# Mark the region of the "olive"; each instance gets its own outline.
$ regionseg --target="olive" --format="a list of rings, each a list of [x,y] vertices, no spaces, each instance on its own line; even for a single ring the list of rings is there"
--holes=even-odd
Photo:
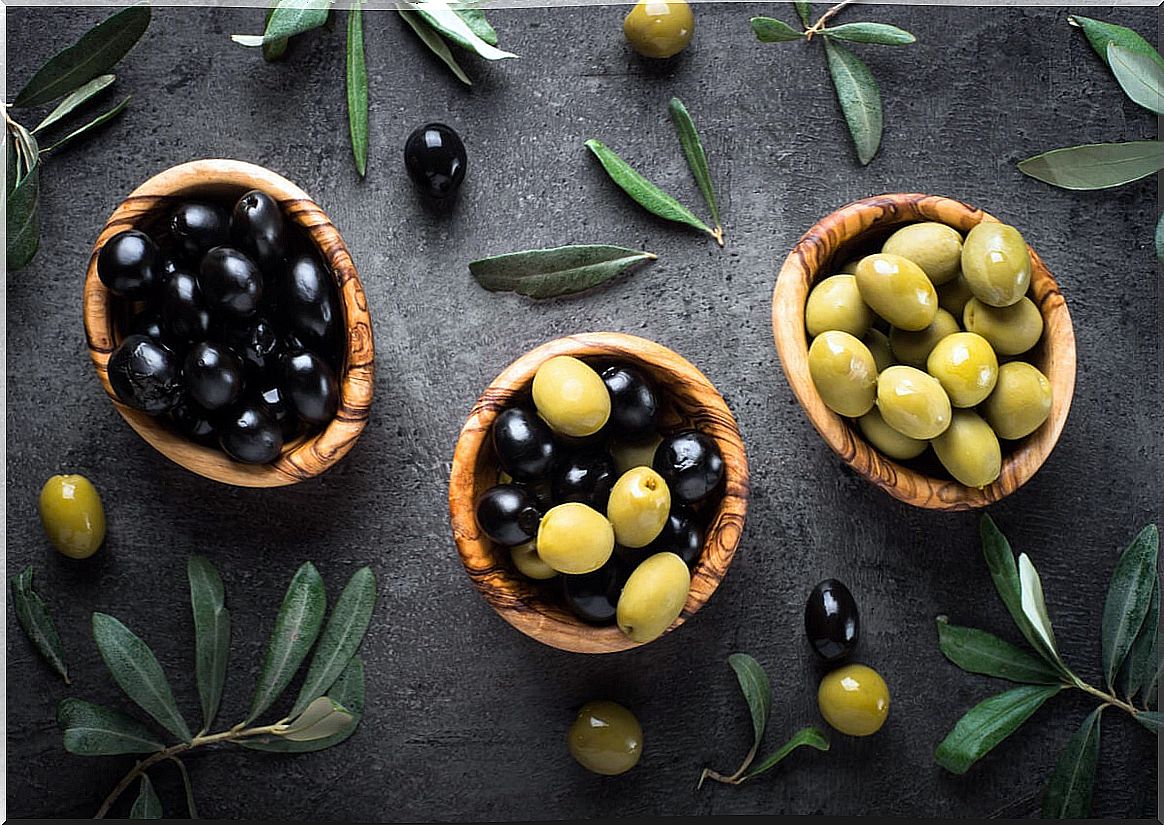
[[[620,475],[635,467],[642,466],[651,466],[658,446],[662,440],[661,436],[656,433],[645,441],[639,442],[631,442],[615,441],[610,444],[610,452],[614,460],[616,472]]]
[[[837,271],[840,274],[846,274],[855,275],[857,270],[857,266],[862,258],[856,257],[848,260],[841,265]]]
[[[866,346],[873,357],[878,374],[895,363],[889,337],[883,332],[874,328],[869,330],[861,340]]]
[[[180,204],[171,214],[169,222],[170,234],[186,257],[190,259],[197,260],[211,248],[227,244],[230,237],[230,217],[225,208],[213,203],[191,201]]]
[[[184,397],[170,412],[170,417],[176,429],[182,434],[194,441],[201,443],[208,443],[214,438],[216,430],[209,413],[188,397]]]
[[[252,396],[266,406],[267,410],[275,420],[279,424],[285,440],[289,440],[296,432],[299,426],[299,421],[289,401],[277,383],[269,377],[266,382],[258,384],[258,388]]]
[[[239,358],[225,345],[211,342],[200,342],[191,348],[185,359],[184,374],[188,392],[193,400],[204,409],[211,411],[219,410],[232,405],[239,399],[243,390],[243,365]]]
[[[899,362],[912,366],[923,368],[931,351],[938,342],[947,336],[960,331],[959,323],[951,313],[939,308],[932,323],[921,331],[908,331],[892,328],[889,335],[890,346],[893,354]]]
[[[890,700],[888,688],[882,677],[873,669],[861,664],[849,664],[832,671],[821,680],[818,692],[818,705],[821,713],[828,724],[841,733],[852,736],[865,736],[873,734],[880,730],[888,716]]]
[[[641,757],[643,741],[641,726],[633,714],[623,706],[610,701],[591,701],[581,707],[568,731],[567,742],[570,753],[581,766],[595,774],[610,776],[624,773],[634,767]]]
[[[973,295],[985,304],[1001,307],[1016,303],[1027,293],[1031,276],[1031,260],[1028,247],[1020,232],[1012,226],[991,222],[983,222],[972,228],[966,237],[962,253],[962,272]]]
[[[829,330],[841,330],[859,338],[865,335],[870,329],[874,319],[873,313],[862,299],[854,276],[850,274],[838,274],[827,278],[817,284],[808,295],[805,310],[806,329],[810,338]]]
[[[541,560],[536,551],[536,539],[510,548],[512,563],[522,574],[531,579],[538,580],[545,580],[555,577],[558,573]]]
[[[203,257],[200,268],[200,283],[205,300],[211,309],[233,318],[244,318],[253,315],[257,310],[263,294],[263,280],[260,272],[251,259],[239,251],[229,247],[221,246],[212,249]]]
[[[135,230],[128,230],[116,234],[104,244],[98,256],[97,273],[100,280],[110,291],[119,296],[132,299],[146,298],[153,289],[158,278],[158,250],[156,244],[145,233]]]
[[[42,526],[49,539],[61,554],[73,559],[83,559],[92,556],[104,542],[106,525],[103,505],[100,496],[92,483],[81,474],[53,475],[44,484],[39,495],[38,508]]]
[[[501,466],[517,481],[530,481],[547,476],[553,464],[555,455],[553,436],[548,426],[534,414],[520,407],[505,410],[498,415],[491,429],[492,444]]]
[[[610,522],[600,513],[584,504],[573,502],[556,505],[545,513],[538,528],[538,556],[554,569],[562,573],[575,575],[589,573],[599,569],[607,562],[613,551],[615,538]]]
[[[577,502],[585,504],[600,512],[605,512],[612,488],[618,476],[616,470],[614,460],[608,451],[600,449],[570,452],[555,464],[551,480],[553,500],[560,503]]]
[[[248,369],[257,373],[264,373],[273,367],[282,351],[282,347],[278,330],[272,322],[264,318],[259,318],[254,322],[231,336],[231,345]]]
[[[950,400],[938,380],[916,368],[902,365],[895,365],[882,372],[877,381],[877,407],[885,422],[900,433],[914,439],[927,440],[934,438],[949,426],[951,414]]]
[[[901,433],[886,423],[879,409],[875,406],[858,420],[858,427],[872,446],[888,457],[899,460],[913,459],[923,453],[928,445],[927,441],[912,438]]]
[[[165,336],[160,315],[155,310],[147,310],[137,314],[131,319],[128,329],[129,334],[143,335],[156,341],[163,342]]]
[[[690,589],[690,572],[686,563],[675,553],[663,552],[652,555],[635,568],[624,585],[617,606],[617,622],[620,629],[631,640],[641,643],[648,642],[662,635],[681,613]]]
[[[1026,362],[1017,361],[1001,365],[994,390],[981,406],[980,411],[999,438],[1011,440],[1022,438],[1038,429],[1049,416],[1052,402],[1052,389],[1049,381],[1037,368]]]
[[[656,449],[652,467],[662,478],[670,492],[672,501],[685,504],[694,504],[704,499],[721,485],[724,474],[724,463],[718,447],[713,439],[695,430],[685,430],[665,438]]]
[[[299,418],[309,424],[324,424],[332,419],[338,407],[338,388],[335,374],[329,365],[313,352],[301,350],[283,354],[279,359],[279,364],[281,379],[280,386]]]
[[[905,226],[893,233],[884,243],[882,252],[906,258],[919,266],[935,286],[951,281],[958,276],[961,267],[962,237],[954,228],[938,222],[922,222]]]
[[[340,314],[336,301],[333,278],[313,254],[304,254],[292,259],[282,282],[279,297],[279,308],[292,331],[298,333],[305,342],[331,343],[341,323]]]
[[[511,484],[500,484],[489,489],[478,498],[475,509],[478,526],[491,540],[506,546],[514,546],[530,542],[537,532],[540,515],[527,489]]]
[[[607,516],[613,528],[616,542],[629,548],[644,547],[654,541],[659,535],[667,521],[671,503],[670,491],[662,476],[651,468],[641,467],[630,470],[618,479],[611,491],[607,508]]]
[[[955,409],[949,427],[931,442],[935,453],[943,466],[957,481],[969,487],[980,488],[987,486],[997,479],[1001,470],[1001,451],[997,436],[986,421],[971,409]]]
[[[264,404],[245,400],[224,417],[219,429],[220,445],[225,452],[237,461],[254,464],[266,464],[278,458],[283,446],[283,438],[280,426]]]
[[[658,401],[652,385],[639,370],[624,366],[615,366],[604,370],[601,376],[609,394],[611,407],[607,426],[612,435],[628,440],[640,440],[651,435],[655,430],[659,413]]]
[[[167,338],[173,341],[187,344],[204,339],[211,327],[211,317],[204,300],[198,279],[188,271],[180,269],[173,272],[162,286],[160,303],[163,328]]]
[[[937,288],[939,302],[939,306],[949,312],[956,318],[962,318],[965,305],[974,296],[963,275],[959,275],[954,279]]]
[[[932,350],[927,360],[927,371],[940,382],[953,406],[962,408],[975,406],[983,401],[993,389],[997,380],[998,370],[997,357],[987,340],[972,332],[958,332],[942,339]]]
[[[880,253],[864,257],[857,266],[856,280],[862,298],[875,312],[895,327],[906,330],[915,331],[924,329],[932,323],[938,306],[937,296],[934,286],[921,268],[910,260],[896,255]]]
[[[807,600],[804,613],[805,631],[811,647],[816,654],[826,661],[833,662],[847,658],[858,644],[860,625],[856,601],[845,584],[835,579],[827,579],[815,585]]]
[[[613,557],[597,571],[582,575],[568,575],[562,577],[563,597],[568,607],[574,615],[586,622],[598,625],[612,624],[615,620],[618,601],[624,579],[617,557]]]
[[[532,381],[532,398],[539,414],[555,432],[572,437],[586,437],[599,432],[609,419],[611,408],[610,394],[598,373],[578,359],[568,356],[554,356],[539,366]]]
[[[459,135],[449,126],[438,123],[429,123],[414,130],[407,139],[404,151],[406,169],[413,182],[427,195],[433,198],[442,199],[452,196],[460,186],[466,174],[467,158],[465,147]]]
[[[963,323],[967,331],[979,334],[988,341],[996,353],[1006,356],[1019,355],[1031,349],[1039,340],[1043,331],[1043,318],[1037,306],[1028,298],[1024,297],[1008,307],[995,307],[985,304],[974,298],[967,302],[963,311]]]
[[[253,190],[244,194],[235,204],[230,219],[230,236],[234,245],[245,252],[264,270],[272,271],[281,265],[286,255],[287,242],[284,218],[278,203],[263,191]]]
[[[119,400],[131,407],[152,414],[166,412],[179,402],[183,388],[179,359],[170,348],[143,335],[131,335],[125,338],[109,358],[107,369],[110,383]]]
[[[703,532],[695,513],[689,508],[679,504],[670,513],[658,537],[645,548],[649,555],[658,552],[672,552],[679,556],[689,567],[693,567],[700,557],[703,549]]]
[[[682,0],[640,0],[624,18],[623,27],[625,37],[635,51],[645,57],[659,59],[669,58],[679,53],[690,43],[694,32],[694,17],[690,6]]]
[[[850,417],[859,417],[869,410],[874,402],[878,373],[873,355],[861,341],[848,333],[837,330],[823,332],[815,338],[809,348],[808,361],[810,376],[825,405],[838,414]]]

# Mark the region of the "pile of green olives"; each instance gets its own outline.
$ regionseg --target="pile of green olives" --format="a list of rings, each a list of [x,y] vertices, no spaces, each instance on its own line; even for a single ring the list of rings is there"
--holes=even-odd
[[[278,458],[285,442],[325,425],[336,413],[339,397],[337,377],[341,362],[343,319],[334,278],[307,241],[288,224],[277,201],[255,189],[228,204],[208,200],[180,202],[149,234],[135,229],[117,233],[101,247],[96,274],[121,305],[126,320],[121,340],[108,362],[109,381],[119,401],[135,409],[165,418],[176,431],[197,443],[218,444],[233,460],[262,465]]]
[[[566,355],[546,360],[535,373],[528,399],[499,413],[492,426],[489,439],[500,470],[497,484],[480,495],[475,505],[477,525],[492,541],[508,548],[513,566],[530,580],[554,582],[562,601],[575,616],[596,626],[616,623],[626,636],[639,643],[659,637],[678,617],[690,590],[691,570],[702,553],[706,516],[723,484],[724,461],[713,439],[693,429],[660,433],[660,400],[654,385],[640,369],[624,364],[593,365]]]
[[[981,222],[964,236],[948,225],[925,221],[900,227],[884,243],[880,251],[853,261],[812,288],[805,305],[805,326],[811,341],[808,358],[810,375],[824,403],[837,414],[853,419],[869,443],[895,461],[917,459],[929,448],[954,480],[977,489],[993,483],[1001,473],[1002,440],[1018,440],[1037,430],[1050,415],[1052,392],[1050,382],[1035,366],[1018,358],[1033,349],[1043,335],[1043,317],[1029,295],[1032,263],[1026,242],[1015,227],[995,222]]]

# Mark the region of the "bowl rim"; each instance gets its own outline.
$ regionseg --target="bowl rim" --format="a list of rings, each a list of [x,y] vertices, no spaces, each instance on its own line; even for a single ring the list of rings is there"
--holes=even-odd
[[[714,438],[725,459],[725,492],[705,533],[703,551],[692,573],[692,583],[681,614],[663,634],[673,632],[708,602],[734,558],[744,528],[749,490],[749,473],[745,449],[734,416],[710,380],[690,362],[661,344],[632,335],[610,332],[591,332],[560,337],[537,346],[513,361],[489,384],[471,410],[456,443],[449,483],[450,518],[460,559],[479,593],[500,616],[527,636],[554,648],[577,653],[610,653],[636,648],[648,643],[630,641],[615,625],[597,626],[587,624],[540,597],[539,583],[529,582],[495,558],[494,544],[478,530],[474,510],[478,458],[497,415],[528,387],[538,366],[553,356],[568,355],[580,358],[615,358],[640,361],[695,386],[701,394],[699,429]]]
[[[93,246],[86,271],[83,294],[85,332],[89,353],[102,387],[123,419],[148,443],[171,460],[194,473],[219,482],[246,487],[273,487],[298,483],[323,473],[348,453],[366,425],[374,392],[374,340],[367,300],[356,269],[342,236],[323,210],[298,186],[271,170],[247,162],[222,158],[189,161],[164,169],[139,185],[118,205],[103,226]],[[116,233],[139,226],[167,204],[213,186],[243,190],[260,189],[278,201],[286,219],[303,230],[333,273],[343,311],[346,334],[342,368],[339,375],[339,406],[333,419],[317,434],[291,442],[276,461],[265,465],[249,465],[236,462],[214,447],[200,445],[167,428],[155,417],[127,406],[118,400],[108,379],[107,364],[117,342],[115,299],[97,276],[97,259],[102,246]]]
[[[981,508],[1006,497],[1028,481],[1048,458],[1062,432],[1073,398],[1076,370],[1076,345],[1070,314],[1059,286],[1036,251],[1028,244],[1032,262],[1031,295],[1044,319],[1043,362],[1039,365],[1052,387],[1052,408],[1047,420],[1032,434],[1016,442],[1003,456],[1000,477],[983,489],[970,488],[953,480],[932,477],[887,457],[870,446],[845,419],[825,406],[807,373],[808,339],[804,321],[804,307],[810,287],[824,276],[833,256],[846,244],[874,230],[920,221],[938,221],[964,232],[981,222],[1000,222],[993,215],[955,199],[918,193],[890,193],[856,200],[825,216],[804,233],[782,264],[772,296],[772,320],[774,340],[786,378],[807,417],[833,451],[865,479],[904,503],[927,509],[951,511]]]

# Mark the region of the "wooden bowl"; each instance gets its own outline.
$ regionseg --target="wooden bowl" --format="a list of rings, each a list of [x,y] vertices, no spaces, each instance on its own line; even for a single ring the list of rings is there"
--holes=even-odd
[[[661,402],[660,430],[666,432],[692,427],[714,439],[725,461],[725,482],[722,498],[707,515],[704,549],[692,572],[692,585],[681,614],[666,632],[672,631],[697,612],[712,595],[730,565],[744,527],[750,478],[744,448],[735,420],[720,394],[698,368],[667,348],[647,340],[619,333],[588,333],[556,339],[531,350],[506,368],[486,389],[473,408],[457,442],[450,479],[449,500],[454,537],[464,566],[483,597],[509,624],[538,641],[563,650],[584,653],[616,652],[639,646],[614,626],[592,626],[580,620],[546,592],[555,582],[533,582],[513,569],[507,548],[497,546],[479,531],[475,517],[475,502],[480,494],[497,483],[498,467],[488,437],[496,415],[528,395],[537,367],[554,356],[567,355],[591,361],[621,362],[641,369],[655,383]]]
[[[373,333],[365,294],[344,241],[328,217],[301,189],[282,177],[262,167],[234,160],[208,159],[177,165],[147,180],[119,205],[103,228],[92,250],[84,287],[84,321],[89,351],[102,385],[124,420],[158,451],[186,469],[213,480],[245,487],[273,487],[296,483],[317,476],[341,459],[351,448],[366,424],[373,395],[374,361]],[[309,239],[335,278],[346,331],[346,346],[339,375],[340,400],[336,415],[322,430],[287,443],[278,459],[267,465],[250,465],[236,462],[218,449],[194,443],[169,427],[165,420],[128,407],[117,400],[108,378],[107,363],[122,336],[118,324],[125,304],[109,292],[97,277],[97,256],[109,237],[131,228],[145,230],[168,213],[181,200],[191,198],[233,199],[252,189],[262,190],[279,203],[287,220]]]
[[[845,261],[858,254],[876,251],[881,241],[900,225],[920,221],[935,221],[951,226],[964,234],[979,223],[998,219],[969,205],[947,198],[917,194],[888,194],[853,202],[822,219],[803,235],[782,266],[773,295],[772,318],[775,342],[787,379],[809,419],[831,448],[861,476],[900,500],[918,507],[941,510],[964,510],[982,507],[1005,497],[1029,480],[1049,456],[1063,429],[1073,395],[1076,366],[1075,338],[1069,313],[1059,287],[1034,249],[1029,249],[1032,261],[1031,297],[1044,317],[1044,334],[1037,347],[1022,356],[1045,374],[1052,386],[1053,400],[1049,417],[1039,429],[1019,442],[1005,443],[1000,477],[983,489],[970,488],[948,478],[933,477],[882,455],[867,443],[854,423],[828,409],[818,394],[808,371],[808,338],[804,322],[805,301],[814,282],[830,275]]]

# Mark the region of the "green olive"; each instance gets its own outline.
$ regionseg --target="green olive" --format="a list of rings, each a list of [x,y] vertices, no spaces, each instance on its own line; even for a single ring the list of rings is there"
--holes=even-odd
[[[650,556],[636,567],[627,580],[618,599],[616,615],[618,626],[627,637],[636,642],[648,642],[660,636],[678,617],[686,601],[690,587],[690,573],[687,565],[676,553],[662,552]]]
[[[858,424],[865,437],[874,448],[888,457],[899,460],[908,460],[916,457],[927,449],[928,442],[912,438],[901,433],[886,423],[877,407],[876,406],[858,420]]]
[[[847,261],[837,270],[839,274],[847,274],[856,275],[856,268],[860,261],[860,258],[852,258]]]
[[[623,706],[611,701],[591,701],[582,706],[568,731],[567,742],[570,753],[579,764],[593,773],[609,776],[625,773],[638,763],[642,750],[642,729],[635,715]]]
[[[892,352],[898,361],[916,367],[924,367],[929,354],[937,343],[947,336],[960,331],[959,324],[955,317],[944,309],[939,308],[932,323],[921,331],[908,331],[895,328],[891,329],[889,339]]]
[[[511,558],[518,571],[529,578],[536,580],[545,580],[553,578],[559,574],[537,555],[536,540],[511,547]]]
[[[660,474],[650,467],[637,467],[626,472],[618,479],[611,490],[607,507],[607,516],[613,528],[616,542],[626,548],[638,548],[646,546],[656,539],[667,522],[671,504],[671,496],[668,486]]]
[[[962,274],[937,288],[940,307],[951,313],[956,318],[961,318],[966,304],[973,296],[969,286]]]
[[[585,437],[597,432],[608,422],[611,406],[609,392],[598,373],[580,360],[569,356],[556,356],[543,363],[536,371],[532,385],[532,398],[539,415],[559,434],[570,437]]]
[[[39,495],[39,512],[43,528],[52,543],[61,554],[74,559],[83,559],[91,556],[100,548],[105,536],[105,515],[101,499],[96,489],[86,477],[76,474],[51,476],[45,483]]]
[[[883,332],[875,328],[869,330],[861,340],[869,350],[874,359],[876,368],[879,373],[895,363],[891,348],[889,337]]]
[[[914,367],[895,365],[880,373],[877,385],[877,406],[885,422],[900,433],[914,439],[927,440],[934,438],[949,426],[951,411],[950,400],[938,380]]]
[[[862,299],[854,276],[849,274],[838,274],[825,279],[817,284],[810,293],[806,302],[805,316],[807,332],[811,338],[827,330],[841,330],[859,338],[869,330],[873,321],[873,313]]]
[[[645,57],[659,59],[671,57],[683,50],[691,41],[694,31],[694,18],[690,6],[682,0],[640,0],[624,18],[623,28],[625,37],[634,50]]]
[[[998,436],[1008,440],[1019,439],[1035,431],[1050,415],[1052,400],[1052,389],[1049,381],[1037,368],[1026,362],[1016,361],[1001,365],[994,390],[981,407],[982,414]]]
[[[1027,245],[1019,231],[1012,226],[991,222],[983,222],[971,229],[964,242],[962,254],[962,272],[974,296],[984,303],[993,306],[1008,306],[1019,301],[1027,293],[1031,276],[1031,261]]]
[[[1001,451],[997,436],[988,423],[974,411],[965,409],[953,410],[952,420],[949,427],[931,442],[935,453],[946,470],[959,482],[969,487],[980,488],[987,486],[998,478],[1001,468]]]
[[[836,413],[849,417],[858,417],[868,411],[874,403],[877,374],[876,363],[868,348],[858,339],[846,332],[831,330],[818,335],[811,344],[808,356],[809,370],[814,384],[824,403]]]
[[[907,258],[919,266],[935,286],[945,283],[957,277],[961,267],[962,237],[954,228],[938,222],[924,222],[904,226],[889,237],[883,245],[882,252]]]
[[[644,466],[648,467],[652,465],[655,452],[662,439],[657,433],[645,442],[613,442],[610,447],[610,451],[615,463],[616,470],[620,475],[636,467]]]
[[[998,354],[1009,356],[1022,354],[1032,348],[1041,337],[1044,323],[1039,309],[1029,298],[1023,297],[1018,302],[1007,307],[994,307],[983,303],[975,298],[966,303],[962,317],[966,331],[977,333],[986,339]]]
[[[873,669],[861,664],[850,664],[829,672],[821,681],[818,691],[818,704],[821,714],[828,724],[841,733],[852,736],[865,736],[873,734],[880,730],[888,717],[890,698],[888,688],[883,678]]]
[[[927,371],[941,383],[954,407],[965,408],[975,406],[983,401],[992,391],[997,380],[999,367],[996,355],[987,340],[981,336],[970,332],[958,332],[942,339],[932,350],[927,360]]]
[[[936,291],[926,274],[918,265],[903,257],[881,253],[865,257],[858,263],[856,278],[860,293],[864,301],[879,315],[895,327],[915,331],[925,329],[934,319],[938,305]]]
[[[572,502],[558,505],[548,510],[541,520],[537,537],[537,553],[540,559],[551,568],[561,573],[576,575],[593,572],[603,566],[610,557],[614,547],[614,534],[610,523],[602,514],[582,503]]]

